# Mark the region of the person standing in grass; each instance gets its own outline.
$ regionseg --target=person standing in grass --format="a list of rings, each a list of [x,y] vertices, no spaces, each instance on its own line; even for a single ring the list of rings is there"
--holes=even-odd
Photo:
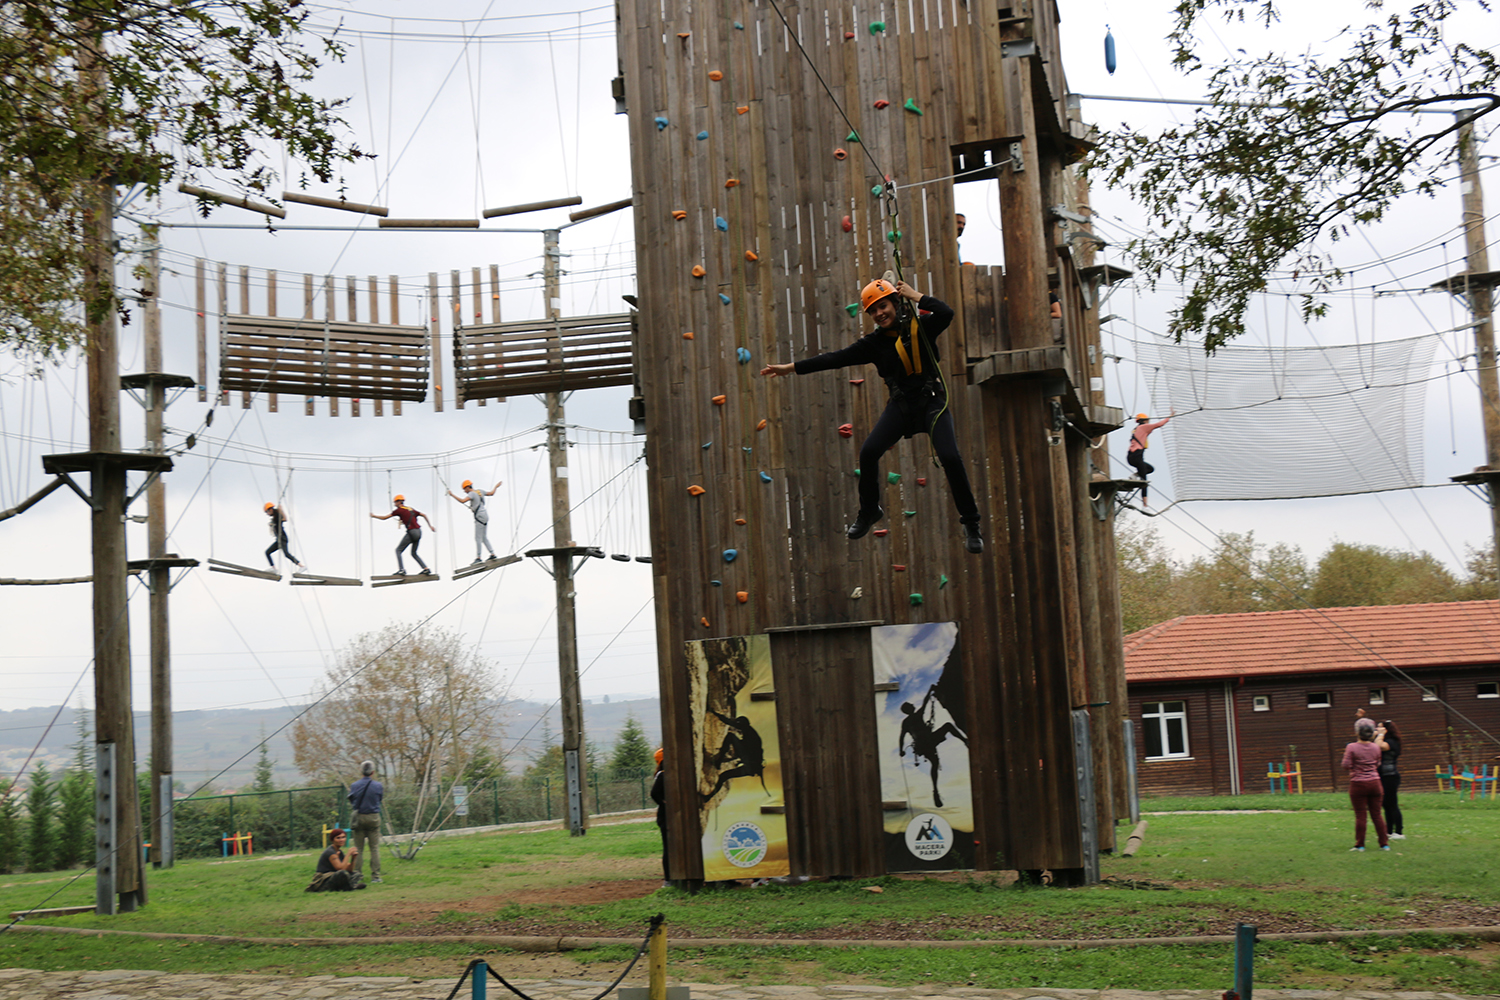
[[[1401,740],[1397,726],[1392,720],[1386,720],[1377,727],[1375,741],[1382,752],[1379,767],[1379,774],[1383,789],[1383,812],[1390,840],[1405,839],[1403,831],[1403,815],[1399,805],[1399,792],[1401,777],[1397,761],[1401,753]]]
[[[1373,719],[1359,718],[1356,723],[1357,741],[1347,745],[1342,760],[1342,767],[1349,772],[1349,795],[1355,814],[1355,845],[1350,851],[1361,852],[1365,850],[1367,815],[1373,820],[1379,841],[1380,850],[1389,850],[1389,835],[1382,813],[1383,789],[1379,772],[1382,751],[1376,742],[1376,725]]]

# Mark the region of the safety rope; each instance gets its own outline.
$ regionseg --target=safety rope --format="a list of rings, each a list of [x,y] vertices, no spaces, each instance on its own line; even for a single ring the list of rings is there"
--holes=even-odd
[[[616,979],[590,1000],[602,1000],[617,988],[647,950],[652,936],[664,922],[664,914],[659,913],[651,918],[649,928],[645,937],[628,964]],[[539,1000],[530,996],[509,982],[483,959],[473,959],[468,965],[450,993],[445,1000],[453,1000],[470,976],[477,965],[484,964],[489,975],[522,1000]]]

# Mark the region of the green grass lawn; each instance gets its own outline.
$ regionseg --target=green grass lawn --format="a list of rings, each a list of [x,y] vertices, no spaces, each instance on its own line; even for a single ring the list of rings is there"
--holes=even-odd
[[[1140,989],[1221,989],[1233,984],[1232,947],[1172,945],[1119,948],[817,948],[798,943],[798,938],[972,941],[1228,935],[1239,921],[1270,931],[1420,928],[1500,924],[1500,885],[1494,874],[1500,803],[1434,795],[1404,796],[1407,835],[1391,852],[1350,853],[1353,820],[1343,795],[1150,800],[1144,846],[1136,858],[1105,857],[1102,884],[1081,889],[1021,888],[1004,873],[928,878],[895,877],[691,894],[658,888],[659,840],[651,822],[596,827],[581,839],[556,830],[434,839],[412,862],[386,857],[387,883],[353,894],[305,894],[315,855],[189,862],[149,874],[150,904],[136,913],[100,918],[93,913],[38,921],[58,926],[270,938],[452,934],[619,936],[622,945],[567,956],[585,963],[590,978],[604,978],[628,959],[653,913],[666,913],[670,936],[675,981],[867,981],[893,985],[938,984]],[[9,933],[0,935],[0,966],[34,967],[413,974],[440,966],[460,971],[468,958],[496,950],[434,941],[369,947],[183,943],[150,939]],[[1415,938],[1361,938],[1326,944],[1262,941],[1257,947],[1256,983],[1265,988],[1365,988],[1500,994],[1495,945],[1431,935]],[[0,914],[27,907],[90,904],[94,893],[92,874],[0,875]],[[775,947],[694,948],[692,937],[785,938]]]

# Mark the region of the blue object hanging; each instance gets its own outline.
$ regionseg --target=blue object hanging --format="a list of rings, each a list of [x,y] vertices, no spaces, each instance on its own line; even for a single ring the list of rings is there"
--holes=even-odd
[[[1105,63],[1107,71],[1111,76],[1116,72],[1117,64],[1115,41],[1108,25],[1107,25],[1104,43]]]

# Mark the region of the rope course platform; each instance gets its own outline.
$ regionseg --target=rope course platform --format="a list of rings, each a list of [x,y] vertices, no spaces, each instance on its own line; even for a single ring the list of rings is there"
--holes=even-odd
[[[491,557],[490,559],[455,570],[452,575],[453,580],[460,580],[481,573],[504,567],[521,561],[523,556],[513,554],[502,557]]]
[[[418,583],[439,581],[441,577],[435,573],[417,573],[406,575],[377,575],[371,577],[371,588],[378,588]]]
[[[304,572],[292,573],[291,586],[363,586],[363,581],[356,578],[336,577]]]
[[[211,558],[207,560],[210,571],[246,577],[269,580],[277,582],[281,581],[281,575],[273,570],[260,570]]]
[[[1128,504],[1130,497],[1137,491],[1149,485],[1146,481],[1132,478],[1123,479],[1092,479],[1089,484],[1090,499],[1094,509],[1095,516],[1101,521],[1106,520],[1111,504],[1117,502],[1123,507]]]

